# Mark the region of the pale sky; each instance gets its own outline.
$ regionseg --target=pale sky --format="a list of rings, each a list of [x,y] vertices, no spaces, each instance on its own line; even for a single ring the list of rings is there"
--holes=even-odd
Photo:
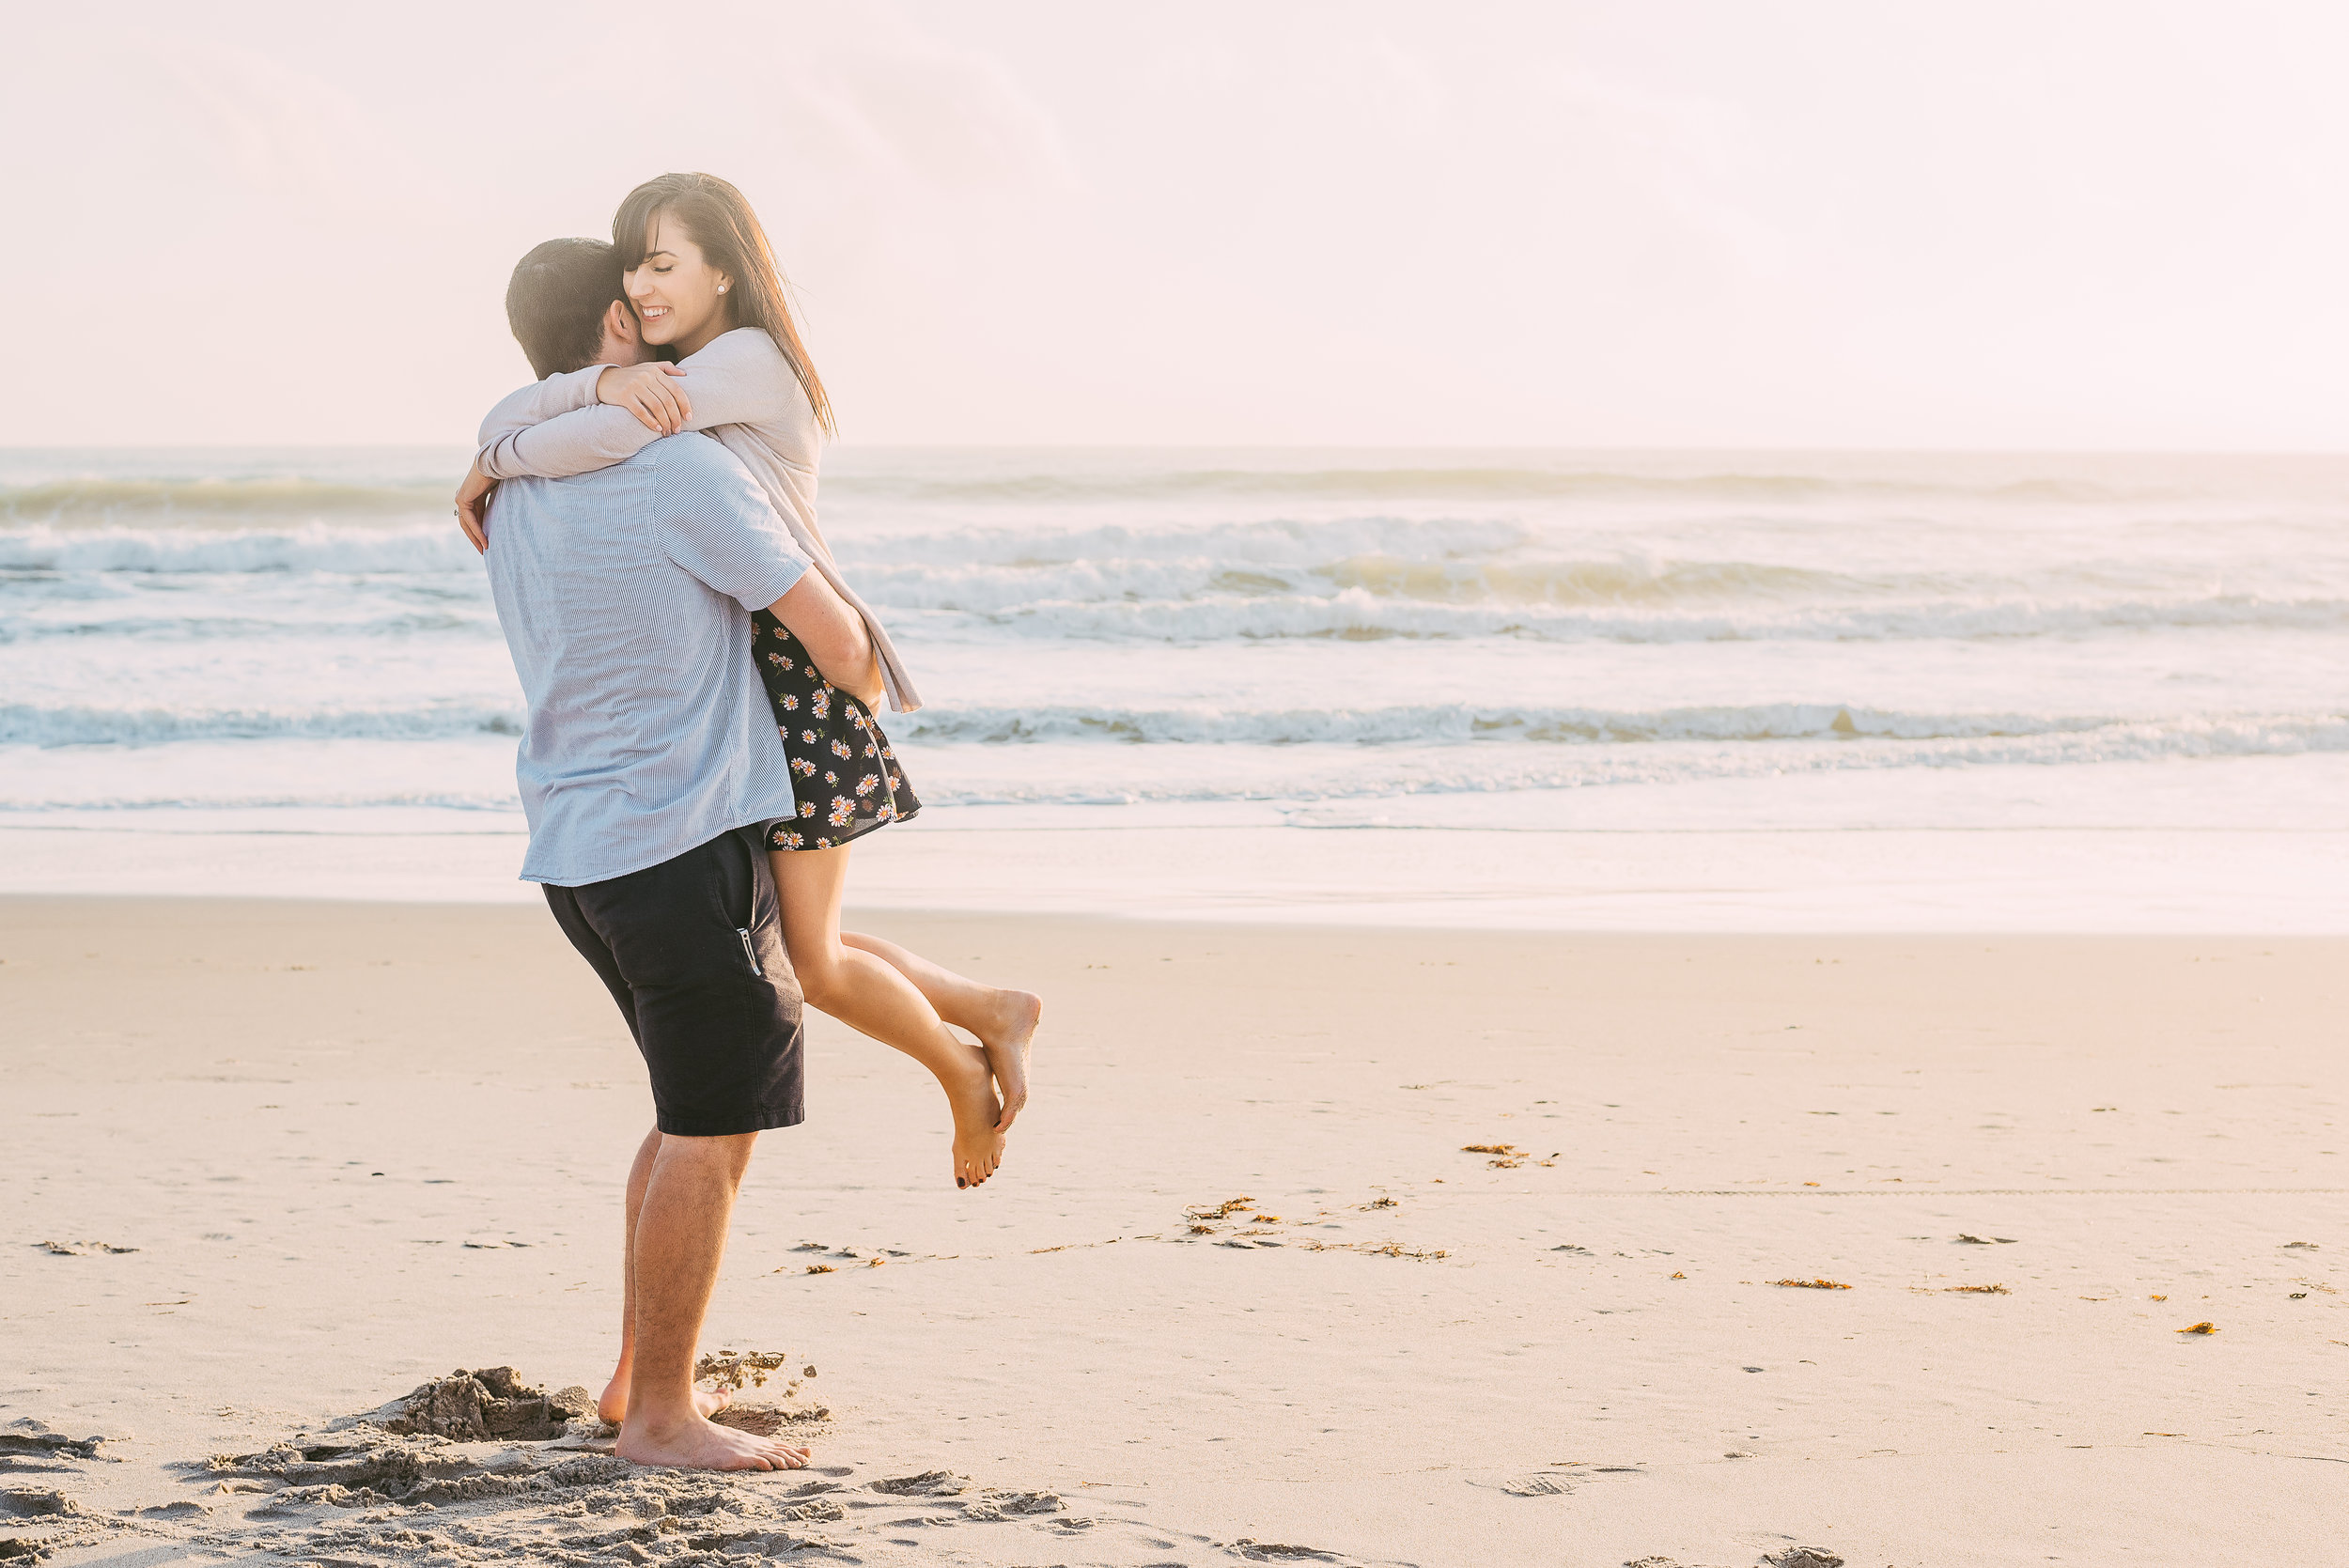
[[[185,5],[107,5],[99,23],[11,7],[0,78],[0,162],[9,215],[0,279],[31,331],[0,382],[0,444],[464,442],[487,404],[528,377],[503,320],[503,284],[520,253],[552,234],[601,235],[629,186],[664,169],[708,169],[744,188],[776,241],[848,439],[860,443],[1190,443],[2341,449],[2349,446],[2348,12],[2336,6],[2112,0],[1888,7],[1879,0],[1189,0],[1179,7],[1062,0],[613,4]]]

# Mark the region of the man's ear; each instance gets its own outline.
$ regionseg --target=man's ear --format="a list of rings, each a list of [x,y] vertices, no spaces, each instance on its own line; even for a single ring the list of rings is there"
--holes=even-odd
[[[604,331],[615,341],[633,344],[639,341],[640,326],[633,312],[624,301],[614,300],[608,304],[604,323]]]

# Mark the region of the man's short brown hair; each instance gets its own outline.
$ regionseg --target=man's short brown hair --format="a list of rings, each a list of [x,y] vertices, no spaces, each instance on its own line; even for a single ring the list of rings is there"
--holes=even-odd
[[[551,240],[535,247],[517,264],[505,299],[510,328],[538,378],[582,368],[598,361],[606,309],[614,301],[625,301],[622,266],[614,246],[602,241],[574,238]]]

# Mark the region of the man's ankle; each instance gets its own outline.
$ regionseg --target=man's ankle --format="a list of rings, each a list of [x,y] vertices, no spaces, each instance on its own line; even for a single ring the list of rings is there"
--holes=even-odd
[[[681,1402],[646,1399],[640,1390],[634,1390],[624,1425],[652,1433],[667,1433],[703,1419],[690,1395]]]

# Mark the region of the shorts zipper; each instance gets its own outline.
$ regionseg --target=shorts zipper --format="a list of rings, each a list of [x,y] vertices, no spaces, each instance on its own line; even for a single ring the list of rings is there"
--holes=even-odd
[[[746,842],[743,846],[750,862],[749,912],[752,925],[735,928],[750,970],[754,976],[764,979],[764,970],[756,953],[752,931],[757,923],[757,855]],[[739,831],[736,838],[740,842]]]

